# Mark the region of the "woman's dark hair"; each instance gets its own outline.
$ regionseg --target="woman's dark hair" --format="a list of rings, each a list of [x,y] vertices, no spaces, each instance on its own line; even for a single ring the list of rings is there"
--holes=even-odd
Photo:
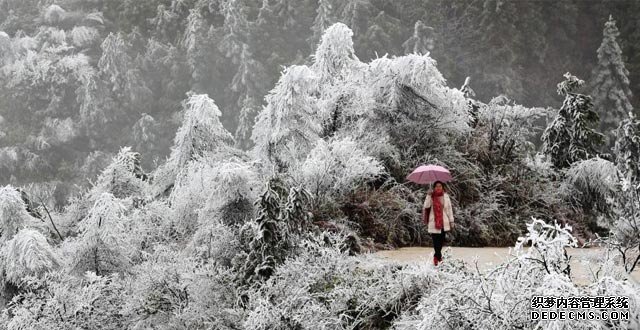
[[[439,182],[442,185],[443,189],[443,191],[447,192],[446,191],[447,189],[445,183],[444,183],[440,181],[435,181],[432,186],[432,189],[435,189],[435,187]]]

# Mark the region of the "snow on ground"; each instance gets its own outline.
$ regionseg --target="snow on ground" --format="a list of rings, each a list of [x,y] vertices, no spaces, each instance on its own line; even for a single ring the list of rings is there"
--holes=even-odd
[[[443,249],[443,262],[446,262],[447,257],[462,260],[469,265],[473,265],[474,259],[477,257],[480,270],[487,270],[507,260],[509,253],[509,247],[445,247]],[[589,260],[606,251],[601,248],[568,248],[567,251],[571,258],[572,277],[575,283],[579,285],[586,285],[589,281],[590,268],[595,272],[598,266],[596,262],[589,263]],[[396,261],[403,263],[414,263],[423,262],[432,264],[433,254],[433,247],[407,247],[394,250],[379,251],[374,254],[386,260]],[[631,279],[640,283],[640,269],[636,269],[631,275]]]

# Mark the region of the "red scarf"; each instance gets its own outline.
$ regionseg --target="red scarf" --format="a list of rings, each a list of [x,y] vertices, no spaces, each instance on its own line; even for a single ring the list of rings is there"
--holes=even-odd
[[[438,191],[433,191],[432,194],[432,205],[434,213],[435,221],[435,228],[438,229],[442,229],[443,227],[443,206],[441,202],[439,197],[444,196],[444,192],[445,191],[442,190]]]

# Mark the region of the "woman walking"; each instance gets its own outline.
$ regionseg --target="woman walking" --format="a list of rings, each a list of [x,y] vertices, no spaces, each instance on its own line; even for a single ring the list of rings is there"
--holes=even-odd
[[[442,261],[442,256],[441,252],[445,239],[445,233],[454,228],[454,220],[450,198],[446,191],[443,183],[439,181],[435,181],[433,185],[433,191],[428,193],[425,199],[423,210],[423,221],[427,226],[428,231],[431,235],[434,247],[434,256],[433,263],[437,266],[438,262]]]

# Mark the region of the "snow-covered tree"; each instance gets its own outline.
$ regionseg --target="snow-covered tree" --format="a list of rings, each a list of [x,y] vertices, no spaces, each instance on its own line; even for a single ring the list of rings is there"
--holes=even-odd
[[[310,201],[310,194],[303,189],[295,188],[287,189],[286,185],[279,177],[272,177],[266,184],[266,189],[256,202],[257,214],[255,219],[246,223],[241,230],[241,235],[246,235],[247,243],[242,252],[235,256],[233,263],[238,272],[237,282],[241,288],[246,289],[251,285],[267,280],[274,272],[277,266],[283,262],[294,250],[300,242],[300,235],[309,228],[309,217],[306,211]],[[246,294],[243,299],[246,304]]]
[[[37,276],[43,273],[57,268],[60,264],[59,260],[54,251],[47,241],[43,234],[36,230],[32,229],[21,229],[1,250],[2,270],[5,280],[19,287],[27,276]]]
[[[621,121],[616,132],[616,139],[614,149],[615,162],[617,167],[626,178],[632,182],[636,182],[640,181],[640,120],[637,119],[633,113],[629,113],[628,117]]]
[[[621,258],[621,262],[623,267],[626,272],[630,273],[640,266],[640,184],[636,181],[631,181],[629,177],[623,177],[617,184],[618,191],[612,203],[613,213],[613,220],[609,226],[610,231],[609,235],[605,240],[608,247],[616,252]]]
[[[130,147],[123,147],[108,166],[104,169],[98,177],[96,183],[91,192],[96,199],[104,193],[108,193],[112,194],[117,198],[135,197],[142,198],[146,195],[146,182],[147,176],[142,170],[140,162],[141,158],[139,153],[132,151]]]
[[[30,215],[27,211],[27,207],[21,196],[20,192],[10,185],[0,188],[0,244],[5,243],[12,239],[21,229],[30,228],[37,228],[42,227],[42,223]]]
[[[613,210],[613,217],[609,224],[610,234],[605,240],[608,246],[621,256],[623,265],[626,271],[630,272],[640,265],[640,178],[640,122],[633,113],[629,112],[628,117],[619,124],[616,134],[614,149],[616,172],[616,192],[613,199],[610,203]]]
[[[116,34],[110,33],[101,44],[102,55],[97,65],[101,73],[109,83],[116,103],[124,107],[139,106],[141,109],[151,98],[151,93],[141,75],[140,69],[135,64],[130,54],[133,46],[131,41],[121,33]]]
[[[574,188],[570,190],[570,196],[566,196],[579,202],[585,210],[596,210],[602,212],[608,213],[609,209],[609,202],[614,196],[617,189],[616,186],[617,178],[616,167],[613,162],[597,157],[588,159],[577,161],[570,166],[566,171],[565,182]]]
[[[209,153],[220,152],[224,152],[227,146],[233,145],[233,138],[231,134],[225,130],[219,120],[221,113],[214,101],[204,94],[191,94],[184,104],[184,117],[183,122],[176,135],[173,149],[170,158],[175,160],[177,166],[182,167],[189,161],[199,156],[203,156]]]
[[[294,176],[314,197],[316,202],[320,202],[326,196],[338,196],[347,192],[358,184],[360,180],[375,177],[383,173],[383,167],[375,158],[366,155],[356,142],[348,138],[343,140],[332,140],[328,142],[321,140],[294,172]]]
[[[316,10],[316,15],[311,28],[313,34],[309,41],[311,41],[315,44],[316,42],[320,40],[326,29],[337,21],[337,14],[338,8],[336,8],[338,4],[331,0],[318,0],[318,6]]]
[[[354,69],[355,65],[360,64],[360,62],[355,54],[352,38],[353,32],[344,23],[337,23],[332,25],[325,31],[314,55],[314,62],[311,68],[317,75],[317,85],[321,88],[327,85],[331,85],[337,80],[341,80]]]
[[[611,15],[605,25],[603,33],[603,40],[597,51],[598,57],[598,65],[593,69],[591,85],[593,89],[592,93],[594,105],[594,109],[598,112],[600,119],[600,123],[599,128],[600,132],[608,132],[605,135],[607,148],[611,150],[615,141],[615,129],[622,120],[627,117],[629,112],[634,111],[630,101],[632,95],[629,85],[629,72],[625,67],[621,48],[616,40],[620,33],[617,28],[612,16]]]
[[[560,168],[568,168],[573,162],[597,156],[599,147],[603,141],[603,135],[595,131],[593,126],[598,122],[598,114],[594,111],[590,96],[577,93],[577,89],[584,85],[584,81],[566,72],[564,81],[558,84],[558,94],[565,97],[563,104],[554,120],[546,129],[542,136],[543,146],[543,152],[549,155],[555,167]]]
[[[423,54],[428,54],[434,47],[434,30],[431,26],[426,26],[421,20],[417,20],[415,24],[414,29],[414,34],[406,41],[403,44],[404,49],[406,54],[412,53]]]
[[[269,80],[262,62],[257,60],[254,55],[255,46],[251,44],[252,40],[251,31],[253,24],[247,17],[250,6],[243,1],[234,0],[221,3],[221,11],[225,19],[224,34],[218,48],[226,55],[237,68],[229,86],[230,90],[235,93],[237,98],[235,104],[230,105],[229,113],[240,113],[237,117],[237,124],[235,134],[237,146],[247,147],[254,119],[260,108],[260,101],[266,89],[264,84]]]
[[[132,127],[132,138],[135,150],[138,150],[147,155],[151,155],[160,148],[161,145],[158,140],[160,139],[160,126],[153,116],[146,113],[143,113],[138,120]]]
[[[219,159],[223,159],[234,154],[236,150],[232,148],[234,141],[233,136],[223,127],[219,119],[221,113],[214,101],[204,94],[196,94],[190,93],[188,98],[183,102],[184,114],[182,124],[176,134],[169,159],[157,169],[154,175],[154,186],[156,195],[165,192],[172,187],[179,173],[187,163],[200,157],[215,156]]]
[[[17,34],[4,45],[3,65],[0,74],[2,87],[0,101],[1,105],[0,116],[11,122],[12,126],[1,128],[7,139],[2,145],[9,144],[33,155],[32,159],[21,159],[22,163],[27,165],[11,171],[18,179],[29,177],[31,181],[39,181],[45,179],[44,173],[52,173],[58,177],[68,175],[74,169],[61,163],[73,163],[72,159],[82,155],[82,148],[75,143],[85,132],[80,122],[81,98],[79,94],[83,94],[83,85],[97,74],[86,49],[81,49],[74,45],[71,31],[44,24],[28,35],[24,32]]]
[[[312,70],[305,66],[294,65],[286,68],[276,86],[266,97],[267,105],[259,114],[252,134],[252,139],[255,144],[254,151],[258,157],[276,165],[278,170],[282,171],[304,158],[309,151],[315,146],[321,132],[321,126],[318,114],[316,99],[313,95],[317,82],[317,76]]]
[[[77,274],[82,274],[87,271],[92,271],[99,275],[126,271],[130,264],[130,257],[133,252],[127,239],[127,217],[125,213],[127,207],[122,200],[109,193],[105,192],[97,199],[87,215],[78,225],[80,233],[78,237],[65,242],[63,249],[68,269]]]
[[[397,120],[407,116],[410,121],[420,115],[432,117],[428,125],[432,128],[438,130],[445,130],[455,133],[462,133],[468,131],[466,107],[467,101],[459,90],[446,87],[446,81],[436,66],[436,62],[429,55],[409,54],[404,56],[392,58],[383,57],[372,61],[369,65],[371,76],[370,88],[374,91],[374,98],[378,104],[380,115],[389,117],[389,120]]]
[[[249,45],[243,42],[239,57],[238,70],[231,83],[231,89],[240,94],[236,105],[240,110],[236,132],[236,142],[240,146],[247,146],[251,131],[255,121],[255,117],[261,108],[261,97],[264,90],[264,83],[268,80],[263,66],[259,61],[255,59]]]
[[[184,234],[192,232],[201,226],[211,223],[220,222],[228,225],[245,223],[253,214],[253,202],[257,196],[253,188],[259,181],[257,172],[251,163],[246,163],[237,159],[217,160],[213,157],[206,157],[197,161],[191,162],[184,167],[181,175],[176,182],[169,198],[174,212],[173,221],[180,233]]]

